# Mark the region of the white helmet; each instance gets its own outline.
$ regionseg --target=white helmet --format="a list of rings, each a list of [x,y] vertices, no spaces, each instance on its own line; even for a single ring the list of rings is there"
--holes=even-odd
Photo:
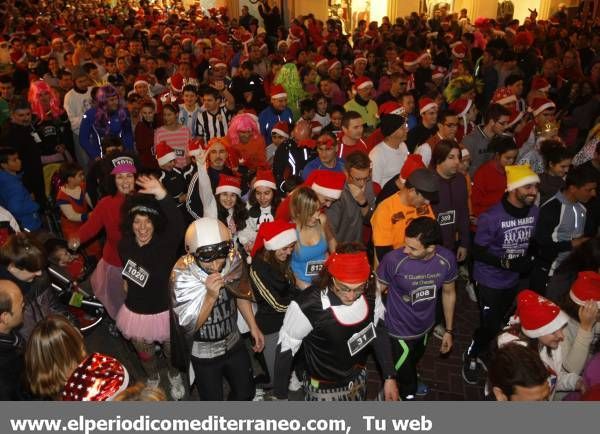
[[[185,234],[185,247],[187,252],[192,254],[196,252],[198,248],[213,245],[222,242],[219,226],[219,222],[217,219],[204,217],[196,220],[189,225]]]

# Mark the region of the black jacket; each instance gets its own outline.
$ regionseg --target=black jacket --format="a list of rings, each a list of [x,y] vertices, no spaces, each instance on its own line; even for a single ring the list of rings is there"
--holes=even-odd
[[[9,334],[4,334],[0,333],[0,400],[4,401],[11,400],[20,400],[24,399],[23,395],[22,380],[24,369],[24,344],[23,339],[14,331]]]

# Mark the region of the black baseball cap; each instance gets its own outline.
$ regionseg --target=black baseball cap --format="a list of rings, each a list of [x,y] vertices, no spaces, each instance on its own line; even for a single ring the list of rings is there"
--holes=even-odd
[[[439,201],[439,181],[433,172],[426,168],[421,168],[413,171],[407,180],[407,187],[412,187],[416,190],[431,203],[435,203]]]

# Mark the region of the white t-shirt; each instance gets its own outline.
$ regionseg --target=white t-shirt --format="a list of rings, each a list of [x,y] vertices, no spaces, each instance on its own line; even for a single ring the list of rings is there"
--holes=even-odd
[[[394,149],[382,141],[371,150],[369,157],[372,163],[372,181],[378,183],[382,188],[385,184],[385,183],[398,174],[403,166],[409,153],[408,149],[405,143],[403,142],[399,145],[398,149]]]

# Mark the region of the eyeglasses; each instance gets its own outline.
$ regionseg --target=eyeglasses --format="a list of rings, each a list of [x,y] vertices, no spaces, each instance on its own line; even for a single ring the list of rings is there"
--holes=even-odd
[[[234,244],[232,240],[228,240],[212,245],[199,247],[193,255],[197,261],[204,262],[211,262],[215,260],[221,259],[225,259],[232,251],[234,247]]]
[[[348,293],[352,292],[355,294],[359,295],[364,293],[366,289],[368,282],[366,282],[363,284],[355,288],[350,288],[340,283],[335,279],[333,280],[335,289],[339,291],[344,293]]]

